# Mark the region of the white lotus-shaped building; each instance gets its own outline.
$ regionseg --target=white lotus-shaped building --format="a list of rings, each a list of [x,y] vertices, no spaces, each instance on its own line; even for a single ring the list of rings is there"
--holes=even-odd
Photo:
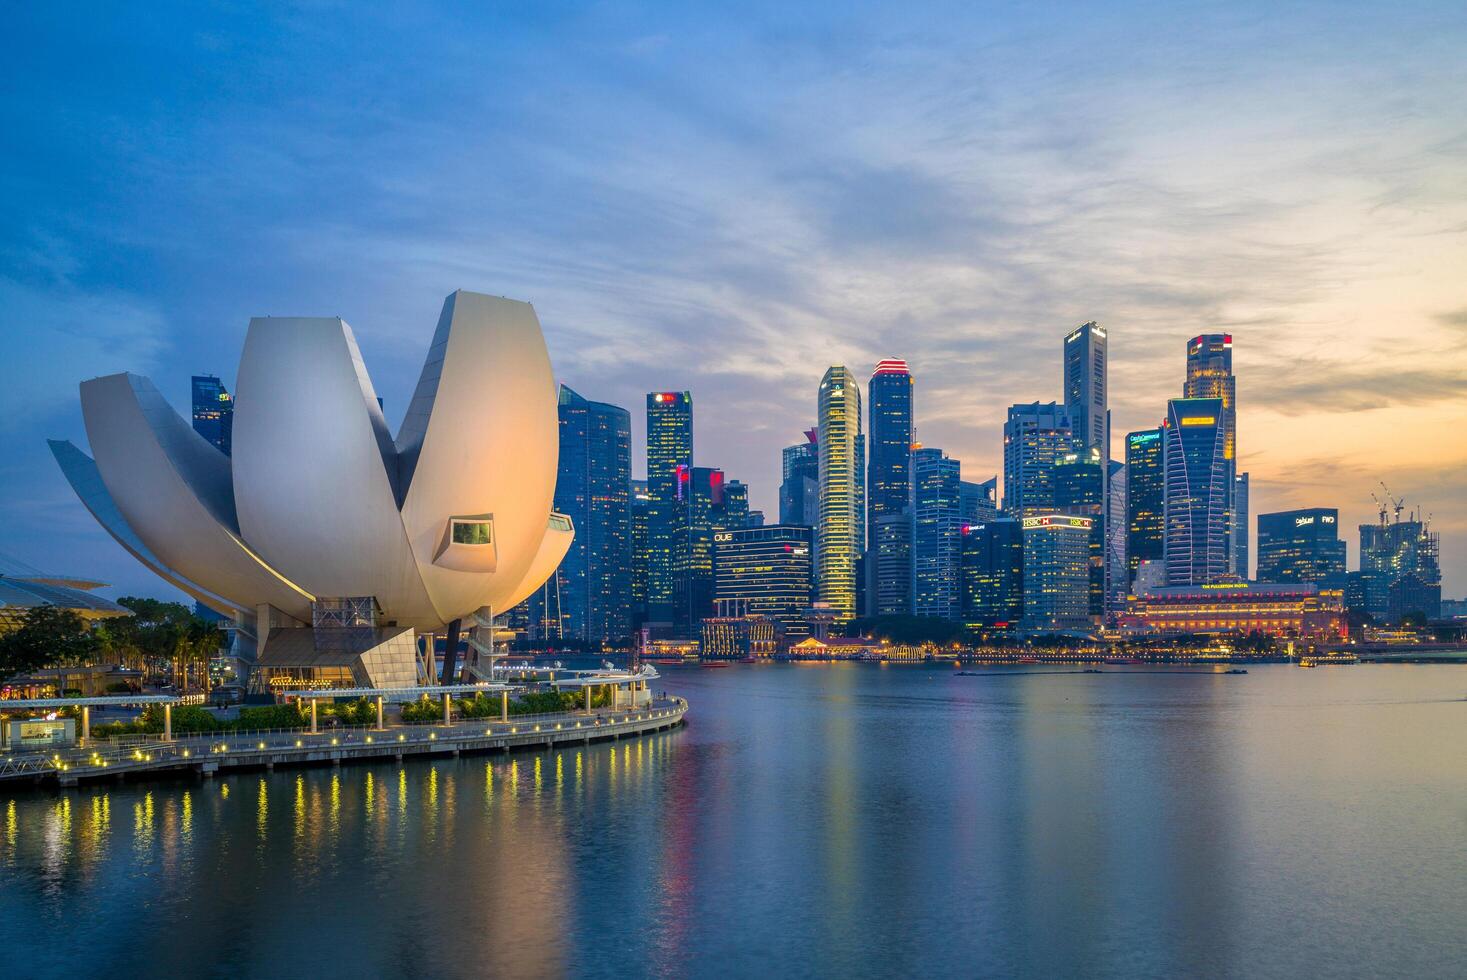
[[[234,396],[232,456],[226,456],[174,412],[148,378],[125,373],[82,382],[81,403],[94,460],[68,442],[51,442],[53,452],[78,495],[105,529],[153,572],[264,640],[271,629],[318,626],[325,600],[375,598],[377,624],[431,634],[458,620],[508,610],[545,581],[565,555],[574,533],[568,519],[552,512],[558,449],[556,394],[548,354],[536,315],[529,304],[459,290],[447,298],[407,414],[395,439],[390,435],[350,327],[339,318],[256,318],[250,322]]]

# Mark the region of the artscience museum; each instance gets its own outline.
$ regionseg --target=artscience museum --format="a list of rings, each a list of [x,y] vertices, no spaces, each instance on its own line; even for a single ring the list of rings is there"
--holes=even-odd
[[[339,318],[256,318],[250,322],[236,384],[232,454],[227,456],[195,432],[146,377],[123,373],[88,380],[79,387],[91,456],[68,441],[51,441],[52,451],[76,493],[102,526],[127,550],[166,581],[234,621],[236,651],[262,689],[302,686],[406,687],[432,680],[432,635],[468,633],[467,679],[489,676],[494,614],[520,602],[550,576],[565,554],[575,533],[569,519],[552,511],[558,452],[556,393],[545,343],[534,309],[525,303],[458,290],[447,298],[405,418],[395,437],[390,434],[350,327]]]

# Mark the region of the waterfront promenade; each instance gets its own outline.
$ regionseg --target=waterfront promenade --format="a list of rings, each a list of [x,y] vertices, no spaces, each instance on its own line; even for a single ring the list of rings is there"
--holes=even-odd
[[[309,728],[248,732],[213,733],[165,739],[157,735],[100,740],[62,750],[6,754],[0,761],[0,788],[28,783],[73,786],[85,781],[188,772],[204,778],[228,771],[383,759],[543,748],[636,736],[681,725],[689,705],[683,698],[662,696],[638,707],[513,716],[505,720],[466,720],[445,724],[391,725],[329,728],[313,733]]]

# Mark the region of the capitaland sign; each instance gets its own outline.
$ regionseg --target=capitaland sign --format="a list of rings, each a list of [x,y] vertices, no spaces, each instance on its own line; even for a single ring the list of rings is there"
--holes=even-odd
[[[1138,445],[1158,441],[1161,437],[1160,431],[1148,431],[1148,432],[1129,434],[1128,441],[1134,445]]]

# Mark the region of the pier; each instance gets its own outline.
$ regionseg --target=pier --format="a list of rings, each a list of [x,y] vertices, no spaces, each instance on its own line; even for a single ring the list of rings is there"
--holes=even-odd
[[[663,696],[632,708],[515,716],[502,720],[466,720],[445,724],[432,724],[325,728],[313,733],[309,728],[255,732],[240,731],[171,738],[138,736],[42,752],[17,752],[0,759],[0,786],[9,788],[27,783],[68,787],[87,781],[167,774],[192,774],[201,778],[238,770],[405,759],[410,756],[455,756],[465,753],[548,749],[564,745],[625,738],[671,729],[683,723],[689,705],[684,698]]]

